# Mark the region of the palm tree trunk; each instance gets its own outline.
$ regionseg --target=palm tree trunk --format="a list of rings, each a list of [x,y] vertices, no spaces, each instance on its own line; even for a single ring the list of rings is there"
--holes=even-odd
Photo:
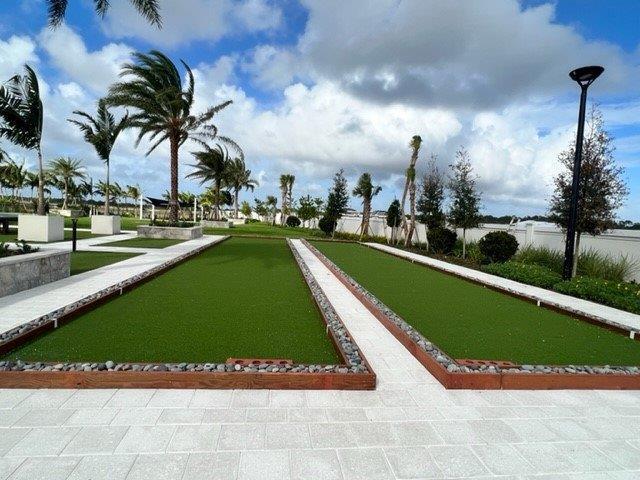
[[[63,210],[68,208],[68,180],[66,177],[64,180],[64,195],[63,204],[62,208]]]
[[[214,210],[214,220],[220,220],[219,215],[219,200],[221,187],[221,183],[219,179],[218,178],[215,182],[215,189]]]
[[[109,215],[110,203],[110,176],[109,159],[107,159],[106,164],[106,185],[105,198],[104,215],[108,216]]]
[[[360,239],[361,240],[368,235],[369,231],[370,209],[370,199],[366,197],[363,200],[363,217],[361,226]]]
[[[415,229],[415,197],[416,192],[415,181],[411,180],[409,188],[410,219],[410,223],[406,231],[405,246],[411,246]]]
[[[40,215],[45,215],[45,210],[44,187],[44,178],[43,161],[41,148],[39,145],[37,149],[38,161],[38,169],[39,167],[38,176],[38,191],[37,214]]]
[[[172,133],[170,137],[170,181],[171,185],[169,205],[170,206],[169,217],[169,222],[175,225],[178,221],[178,157],[179,139],[177,134]]]
[[[239,197],[239,189],[235,189],[234,200],[234,218],[238,219],[239,211],[238,199]]]

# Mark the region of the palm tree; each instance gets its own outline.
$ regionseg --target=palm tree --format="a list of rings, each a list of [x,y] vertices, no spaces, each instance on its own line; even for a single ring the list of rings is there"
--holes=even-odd
[[[214,210],[214,220],[219,220],[221,191],[222,187],[226,184],[230,162],[227,149],[219,144],[212,148],[205,144],[205,149],[201,151],[193,152],[192,153],[198,163],[190,166],[195,167],[195,171],[187,175],[187,178],[197,178],[201,180],[200,183],[213,182]]]
[[[126,188],[126,193],[127,197],[133,199],[134,208],[133,211],[135,216],[135,214],[136,202],[140,199],[141,195],[142,195],[140,187],[137,183],[136,185],[132,186],[133,185],[127,185]]]
[[[0,128],[0,137],[6,138],[13,143],[26,149],[36,151],[38,159],[38,192],[37,215],[45,215],[44,186],[44,177],[43,158],[41,145],[43,122],[43,106],[40,97],[38,80],[34,71],[29,65],[25,65],[25,76],[15,75],[4,85],[0,87],[0,118],[3,122]]]
[[[382,191],[382,186],[373,186],[371,176],[369,173],[363,173],[360,177],[356,186],[353,191],[353,195],[362,198],[363,209],[362,216],[362,222],[360,228],[360,239],[369,234],[369,226],[371,210],[371,204],[372,198]]]
[[[60,179],[64,189],[64,192],[62,209],[68,209],[69,188],[70,184],[74,178],[84,179],[86,176],[84,169],[80,160],[69,158],[62,158],[62,157],[49,162],[49,168],[53,175]]]
[[[129,0],[135,9],[150,23],[160,28],[162,20],[159,11],[158,0]],[[67,8],[68,0],[46,0],[48,12],[49,23],[51,27],[58,27],[64,20]],[[97,14],[102,18],[106,14],[110,6],[109,0],[93,0],[95,5],[94,7]]]
[[[229,164],[228,178],[227,185],[232,190],[234,197],[234,218],[238,218],[239,206],[238,202],[239,196],[239,192],[243,189],[254,191],[254,188],[258,185],[257,181],[251,178],[251,170],[246,169],[245,161],[240,158],[236,157]]]
[[[104,215],[109,215],[109,208],[110,196],[109,192],[110,180],[110,154],[117,138],[128,124],[128,113],[117,122],[114,116],[110,113],[105,100],[100,98],[97,107],[97,115],[94,117],[85,112],[77,110],[72,112],[84,120],[72,119],[68,119],[68,121],[78,126],[84,137],[85,141],[93,146],[99,158],[105,162],[106,168],[106,178],[104,194],[105,198]]]
[[[175,223],[178,218],[178,149],[186,140],[191,139],[203,145],[205,140],[211,140],[217,138],[219,142],[232,146],[243,159],[242,150],[230,139],[217,135],[218,130],[210,121],[215,114],[232,103],[230,100],[209,108],[199,116],[191,113],[194,99],[195,81],[190,67],[183,61],[181,62],[186,71],[186,86],[183,90],[182,79],[176,66],[169,58],[159,51],[152,51],[148,54],[134,53],[135,63],[124,64],[120,76],[128,78],[111,86],[109,92],[109,104],[133,108],[137,111],[130,118],[130,126],[139,129],[136,147],[146,135],[153,142],[145,154],[149,156],[164,140],[169,140],[170,152],[171,197],[169,201],[170,210],[169,221]]]
[[[418,135],[414,135],[409,145],[412,150],[412,154],[409,166],[406,171],[406,180],[402,198],[400,211],[401,215],[403,231],[405,236],[405,245],[410,247],[415,227],[415,177],[416,173],[415,166],[417,162],[418,156],[422,141],[421,137]],[[404,211],[407,194],[408,192],[410,195],[411,226],[407,226],[406,216]]]
[[[284,174],[280,176],[280,186],[282,202],[281,205],[281,216],[280,221],[281,225],[284,225],[287,217],[290,212],[292,200],[292,193],[293,185],[295,181],[295,176],[291,174]]]
[[[265,206],[267,207],[267,212],[268,210],[271,214],[272,220],[272,226],[275,226],[275,222],[277,210],[277,198],[274,196],[269,195],[266,198]]]

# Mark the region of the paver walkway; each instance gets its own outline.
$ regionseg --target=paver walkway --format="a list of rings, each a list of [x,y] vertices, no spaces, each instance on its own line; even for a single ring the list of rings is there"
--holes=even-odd
[[[386,245],[368,242],[364,244],[375,249],[391,253],[425,265],[429,265],[448,272],[473,280],[478,280],[486,284],[505,289],[547,304],[559,306],[583,314],[597,317],[607,322],[618,324],[640,333],[640,315],[627,312],[596,303],[507,279],[469,268],[442,261]]]
[[[224,236],[206,236],[160,249],[150,249],[91,246],[96,244],[132,237],[120,235],[87,239],[78,242],[78,250],[131,252],[146,254],[134,257],[55,282],[0,298],[0,331],[5,331],[49,313],[108,287],[151,269],[185,253],[203,246],[223,240]],[[70,242],[60,242],[55,244],[43,245],[42,250],[51,249],[71,250]]]
[[[60,479],[185,479],[310,479],[491,478],[516,479],[640,479],[640,392],[590,391],[446,391],[298,240],[293,242],[378,374],[379,384],[377,391],[157,390],[0,390],[0,478],[53,480]]]

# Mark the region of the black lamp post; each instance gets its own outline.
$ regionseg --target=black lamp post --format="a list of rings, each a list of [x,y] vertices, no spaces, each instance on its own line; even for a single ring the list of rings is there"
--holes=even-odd
[[[566,281],[572,278],[572,273],[574,256],[576,224],[578,213],[578,208],[580,177],[584,130],[587,90],[590,85],[602,74],[604,68],[600,66],[586,66],[571,71],[569,75],[571,79],[577,82],[581,88],[581,92],[576,143],[573,170],[572,186],[570,207],[566,238],[565,255],[563,270],[563,277]]]

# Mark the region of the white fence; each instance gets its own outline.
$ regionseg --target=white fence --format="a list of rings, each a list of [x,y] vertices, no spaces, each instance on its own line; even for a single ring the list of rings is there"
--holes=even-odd
[[[520,222],[512,226],[499,224],[485,224],[478,228],[467,230],[467,241],[477,241],[491,231],[508,231],[516,237],[521,248],[526,246],[545,247],[564,252],[565,237],[562,231],[555,226],[540,222]],[[632,276],[633,280],[640,281],[640,231],[635,230],[612,230],[599,236],[581,235],[580,251],[592,249],[614,258],[625,256],[638,264]],[[337,231],[357,233],[361,222],[361,216],[345,216],[338,222]],[[373,217],[370,225],[372,235],[390,237],[391,229],[386,226],[385,218]],[[426,234],[424,224],[418,224],[415,239],[421,242],[425,241]],[[458,237],[462,237],[462,229],[457,229]]]

